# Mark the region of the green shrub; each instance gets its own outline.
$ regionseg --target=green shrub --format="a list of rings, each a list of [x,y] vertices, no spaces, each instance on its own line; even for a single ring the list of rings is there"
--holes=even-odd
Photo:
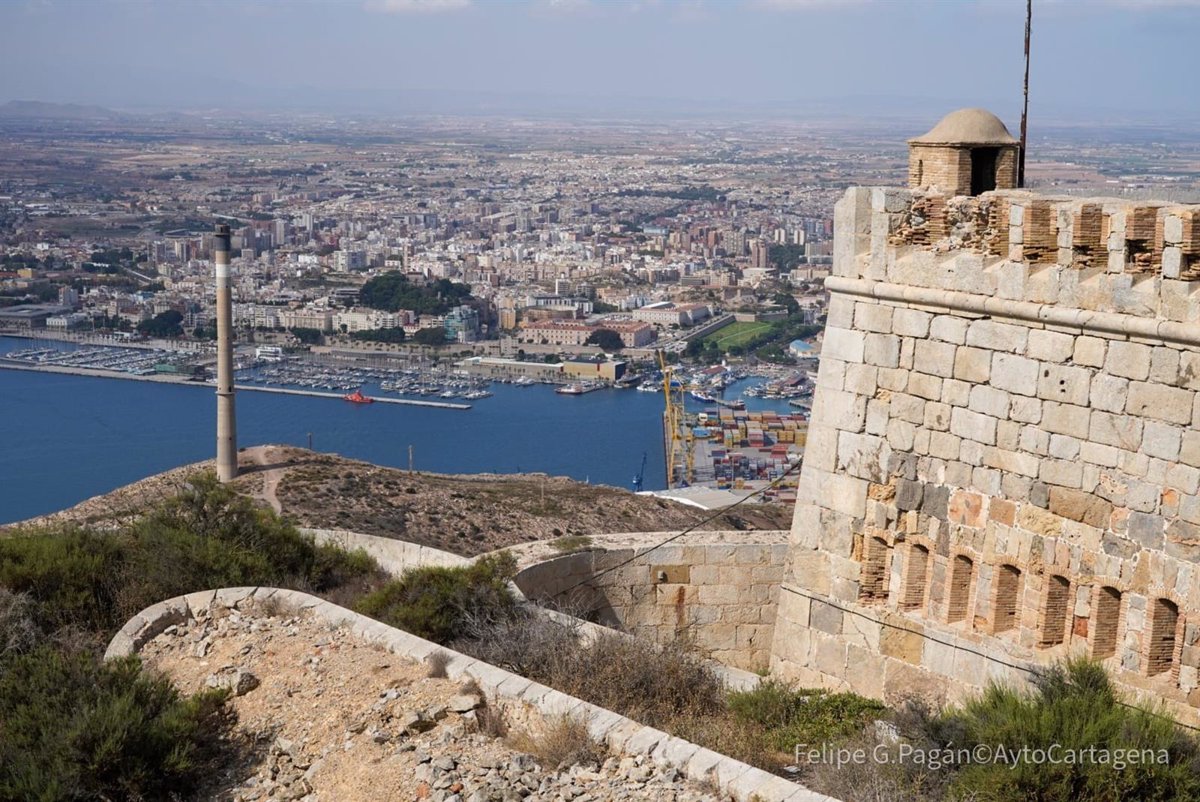
[[[34,619],[45,634],[69,625],[106,636],[148,605],[189,592],[229,586],[272,585],[322,592],[376,575],[376,563],[363,552],[350,553],[329,545],[319,545],[270,511],[262,510],[218,482],[212,474],[201,474],[181,495],[165,500],[136,522],[118,530],[101,532],[71,526],[25,530],[15,537],[0,539],[0,587],[28,595],[34,602]]]
[[[92,653],[63,651],[44,646],[0,661],[0,800],[155,799],[168,799],[184,789],[195,788],[208,769],[223,757],[232,723],[223,691],[210,691],[184,699],[165,678],[143,672],[136,657],[103,663]]]
[[[438,643],[445,644],[480,622],[500,621],[513,615],[518,603],[507,585],[516,571],[516,561],[507,551],[482,557],[467,566],[445,567],[422,567],[408,570],[398,579],[363,597],[356,607],[359,612]]]
[[[91,630],[111,630],[119,626],[114,613],[119,586],[118,579],[125,549],[123,538],[72,527],[28,530],[17,537],[0,539],[0,584],[13,592],[27,594],[35,603],[33,615],[41,630],[47,633],[69,625]]]
[[[1134,800],[1179,800],[1200,798],[1200,778],[1197,743],[1167,717],[1122,703],[1101,665],[1085,660],[1074,660],[1050,669],[1036,680],[1032,690],[1023,691],[995,685],[959,709],[946,712],[935,723],[941,738],[953,738],[958,747],[1005,745],[1014,748],[1075,750],[1099,749],[1149,751],[1167,756],[1166,764],[1141,762],[1121,767],[1095,760],[1005,764],[971,764],[961,767],[952,785],[953,793],[982,800]]]
[[[867,724],[882,715],[886,709],[881,703],[852,693],[833,693],[817,689],[798,689],[777,680],[769,679],[748,691],[730,693],[728,704],[735,718],[763,726],[767,747],[783,752],[791,752],[797,744],[815,744],[835,742],[853,736]]]
[[[575,535],[560,536],[551,541],[549,545],[555,550],[564,554],[568,554],[590,549],[594,543],[589,536]]]

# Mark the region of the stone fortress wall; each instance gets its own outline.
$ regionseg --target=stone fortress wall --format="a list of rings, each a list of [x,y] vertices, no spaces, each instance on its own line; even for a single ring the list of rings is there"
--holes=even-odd
[[[1124,689],[1167,702],[1170,712],[1190,724],[1200,723],[1200,319],[1200,207],[1114,200],[1051,198],[1016,189],[952,196],[931,189],[855,189],[837,203],[829,315],[772,651],[772,671],[805,683],[847,689],[893,701],[913,695],[953,701],[993,680],[1024,682],[1028,668],[1079,653],[1101,658]]]
[[[625,546],[609,545],[603,537],[594,539],[599,547],[530,564],[515,577],[515,582],[527,598],[563,605],[565,611],[664,645],[684,636],[707,657],[727,667],[749,671],[765,669],[769,662],[779,591],[788,549],[786,532],[747,532],[695,533],[684,542],[650,549],[671,533],[633,536],[639,541]],[[624,534],[616,537],[628,543],[633,538]]]

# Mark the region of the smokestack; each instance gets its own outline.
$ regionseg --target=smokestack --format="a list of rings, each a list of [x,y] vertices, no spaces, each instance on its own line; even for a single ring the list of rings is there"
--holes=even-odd
[[[229,225],[218,224],[215,231],[214,248],[216,283],[217,329],[217,449],[216,460],[218,480],[224,484],[234,479],[238,472],[234,388],[232,320],[232,309],[230,285],[230,253],[231,241]]]

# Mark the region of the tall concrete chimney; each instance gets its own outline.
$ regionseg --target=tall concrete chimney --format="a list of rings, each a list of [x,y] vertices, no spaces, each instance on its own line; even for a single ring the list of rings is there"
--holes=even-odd
[[[215,231],[214,246],[216,285],[217,325],[217,449],[216,460],[218,480],[223,483],[231,481],[237,476],[238,467],[234,389],[232,311],[230,284],[230,255],[231,241],[229,225],[218,224]]]

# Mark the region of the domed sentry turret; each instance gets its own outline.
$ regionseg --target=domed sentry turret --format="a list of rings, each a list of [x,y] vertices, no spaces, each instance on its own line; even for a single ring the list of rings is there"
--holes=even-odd
[[[951,112],[926,134],[909,140],[909,188],[938,191],[950,195],[975,195],[996,189],[1016,188],[1019,142],[1009,132],[1001,120],[992,113],[982,109],[970,108]]]

